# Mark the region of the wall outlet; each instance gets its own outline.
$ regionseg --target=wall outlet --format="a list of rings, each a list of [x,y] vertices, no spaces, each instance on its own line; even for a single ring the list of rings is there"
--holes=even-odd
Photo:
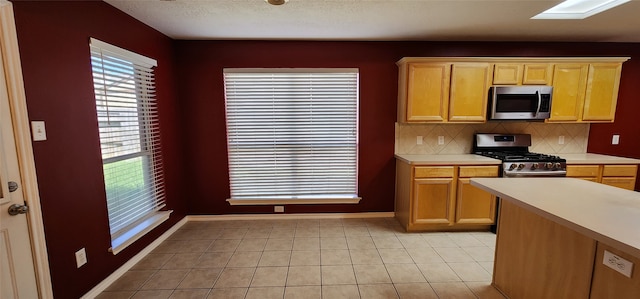
[[[284,213],[284,206],[274,206],[274,212],[279,213]]]
[[[562,136],[562,135],[558,137],[558,144],[562,145],[563,143],[564,145],[565,140],[565,136]]]
[[[438,145],[444,145],[445,140],[444,136],[438,136]]]
[[[633,267],[633,263],[606,250],[604,250],[603,264],[612,269],[630,278],[632,273]]]
[[[423,136],[417,136],[416,144],[418,145],[422,145],[423,143]]]
[[[612,137],[612,141],[611,141],[613,145],[615,145],[619,144],[620,135],[613,135]]]
[[[79,268],[85,264],[87,263],[87,257],[86,253],[85,248],[83,248],[79,250],[75,253],[77,268]]]

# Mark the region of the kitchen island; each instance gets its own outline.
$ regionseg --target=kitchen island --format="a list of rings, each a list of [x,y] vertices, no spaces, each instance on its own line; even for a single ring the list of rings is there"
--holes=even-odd
[[[636,268],[640,262],[640,193],[610,186],[573,178],[471,178],[471,184],[501,198],[493,282],[494,286],[510,298],[640,298],[640,270],[632,269],[630,278],[602,264],[605,250],[633,263]]]

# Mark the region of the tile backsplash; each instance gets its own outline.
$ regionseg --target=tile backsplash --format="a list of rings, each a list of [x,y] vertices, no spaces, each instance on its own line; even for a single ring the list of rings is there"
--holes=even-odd
[[[489,122],[482,124],[404,124],[396,123],[395,130],[395,154],[466,154],[471,153],[474,133],[509,133],[530,134],[532,138],[532,146],[528,149],[532,152],[551,154],[563,154],[586,153],[590,126],[589,124],[552,124],[537,122]],[[444,144],[438,145],[438,136],[444,136]],[[417,144],[418,136],[422,136],[422,144]],[[560,136],[564,136],[564,144],[559,144]]]

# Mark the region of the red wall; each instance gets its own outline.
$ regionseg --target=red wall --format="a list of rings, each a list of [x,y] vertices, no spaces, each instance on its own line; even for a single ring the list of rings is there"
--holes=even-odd
[[[590,128],[590,132],[588,148],[588,152],[606,154],[640,159],[640,123],[639,118],[640,114],[640,47],[637,47],[633,53],[633,58],[623,64],[618,103],[616,114],[615,122],[611,124],[592,124]],[[611,139],[614,134],[620,135],[620,141],[618,145],[611,145]],[[640,191],[640,171],[639,171],[635,189]]]
[[[56,298],[79,298],[150,243],[168,228],[184,217],[187,203],[176,199],[181,178],[180,137],[178,130],[178,105],[175,94],[172,57],[173,53],[172,40],[104,3],[93,1],[69,2],[50,2],[16,1],[14,7],[26,93],[29,119],[46,121],[47,140],[33,144],[54,293]],[[156,79],[162,132],[162,148],[166,162],[165,166],[168,208],[175,210],[170,220],[136,243],[115,256],[107,251],[110,246],[110,239],[101,161],[89,50],[89,37],[93,37],[157,59]],[[74,252],[85,246],[89,264],[76,269]]]
[[[360,117],[359,194],[363,199],[359,205],[293,205],[285,207],[288,213],[314,212],[358,212],[393,211],[395,164],[393,156],[397,93],[397,72],[396,61],[405,56],[632,56],[631,60],[624,64],[618,112],[615,125],[592,125],[589,151],[640,158],[640,130],[633,130],[634,111],[638,111],[640,103],[633,98],[640,93],[640,87],[635,83],[640,75],[640,69],[635,61],[640,59],[640,44],[586,43],[506,43],[484,42],[321,42],[267,41],[176,41],[176,62],[179,93],[183,99],[183,115],[185,127],[185,166],[190,174],[189,187],[189,214],[270,213],[274,210],[272,206],[231,206],[224,200],[230,197],[228,182],[224,96],[222,72],[223,68],[256,67],[275,68],[280,67],[355,67],[360,69]],[[613,126],[621,135],[622,145],[603,151],[595,146],[604,140],[597,133],[608,126]]]

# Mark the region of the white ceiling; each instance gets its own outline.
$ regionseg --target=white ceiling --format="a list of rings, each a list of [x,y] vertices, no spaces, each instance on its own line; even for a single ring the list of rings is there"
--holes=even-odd
[[[106,2],[174,39],[201,40],[356,40],[383,41],[413,40],[430,41],[580,41],[603,42],[640,42],[640,0],[635,0],[612,9],[583,20],[530,20],[531,17],[562,1],[534,0],[290,0],[287,4],[279,6],[269,5],[263,0],[106,0]]]

